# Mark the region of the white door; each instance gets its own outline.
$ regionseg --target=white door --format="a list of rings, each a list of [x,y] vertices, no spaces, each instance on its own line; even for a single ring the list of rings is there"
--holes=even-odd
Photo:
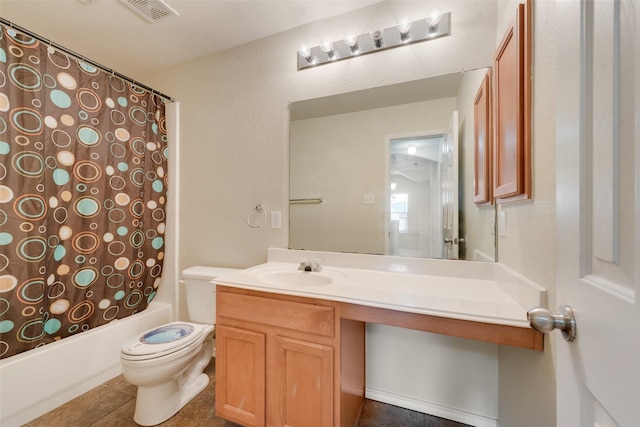
[[[576,315],[577,335],[574,342],[566,342],[557,336],[557,427],[581,426],[640,426],[640,98],[640,3],[636,0],[599,0],[594,2],[561,0],[557,3],[558,34],[557,127],[557,302],[572,307]]]
[[[459,214],[458,205],[458,111],[453,111],[449,125],[449,129],[442,146],[441,178],[442,194],[443,257],[446,259],[459,259],[458,218]]]

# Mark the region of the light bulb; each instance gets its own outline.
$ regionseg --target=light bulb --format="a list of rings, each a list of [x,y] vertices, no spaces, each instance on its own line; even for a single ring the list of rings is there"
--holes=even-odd
[[[298,52],[302,57],[307,58],[310,56],[311,52],[310,48],[304,45],[300,47]]]
[[[426,19],[428,26],[428,32],[430,33],[434,33],[437,29],[439,23],[442,17],[442,12],[438,9],[434,9],[431,13]]]
[[[303,57],[307,62],[309,64],[314,64],[315,62],[315,57],[312,56],[310,48],[304,45],[302,45],[299,49],[298,51],[299,55]]]
[[[351,54],[355,55],[359,54],[359,46],[357,42],[357,36],[354,32],[350,32],[345,35],[344,39],[344,43],[350,48],[351,52]]]
[[[330,40],[326,39],[324,40],[323,40],[320,46],[321,50],[326,53],[331,60],[335,59],[336,55],[336,53],[334,49],[333,44]]]
[[[395,181],[390,183],[390,188],[391,190],[395,190],[397,188],[397,184]]]
[[[371,32],[370,30],[370,35],[374,42],[376,48],[378,48],[382,47],[383,43],[383,36],[384,30],[381,24],[376,23],[372,27]]]
[[[410,145],[407,150],[408,154],[413,155],[416,153],[416,147],[412,145]]]
[[[351,47],[357,44],[357,35],[354,33],[356,32],[348,32],[344,37],[344,41],[347,46]]]
[[[400,23],[398,26],[398,29],[400,33],[400,39],[403,43],[404,42],[408,41],[410,38],[410,31],[412,24],[413,23],[406,18],[404,18]]]

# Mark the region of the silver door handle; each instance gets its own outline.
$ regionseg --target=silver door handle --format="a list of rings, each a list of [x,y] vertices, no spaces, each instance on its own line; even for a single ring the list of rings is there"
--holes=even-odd
[[[532,328],[540,332],[548,333],[556,329],[560,329],[565,340],[570,342],[574,340],[576,335],[576,320],[572,309],[569,306],[563,305],[559,307],[559,314],[555,315],[546,309],[538,307],[531,309],[527,312],[527,318],[529,321]]]
[[[445,239],[444,237],[444,243],[448,243],[446,244],[452,243],[454,244],[465,243],[465,239],[463,238],[446,237]]]

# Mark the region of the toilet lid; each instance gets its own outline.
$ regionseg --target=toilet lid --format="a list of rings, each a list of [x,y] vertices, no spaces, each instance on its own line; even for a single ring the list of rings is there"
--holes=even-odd
[[[168,324],[148,330],[124,343],[122,347],[122,353],[131,356],[162,355],[179,350],[197,340],[203,332],[204,326],[195,324],[180,322],[173,322]]]

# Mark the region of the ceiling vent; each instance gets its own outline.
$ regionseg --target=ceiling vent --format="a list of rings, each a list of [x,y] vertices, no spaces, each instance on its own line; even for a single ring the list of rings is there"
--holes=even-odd
[[[147,21],[153,23],[171,16],[178,16],[178,13],[162,0],[123,0],[125,4]]]

